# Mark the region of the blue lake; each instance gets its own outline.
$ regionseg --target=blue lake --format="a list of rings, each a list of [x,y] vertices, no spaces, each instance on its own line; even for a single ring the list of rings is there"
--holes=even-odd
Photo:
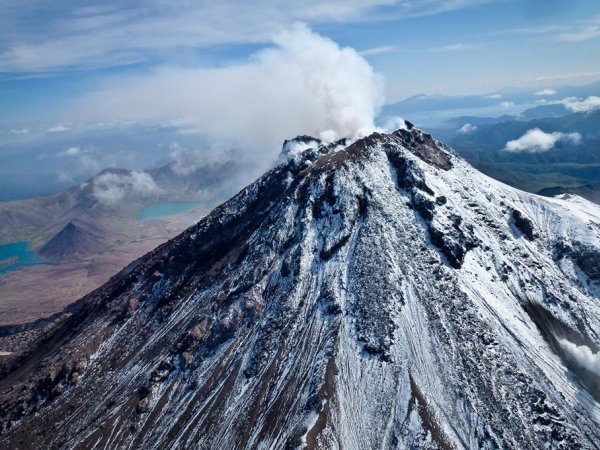
[[[34,251],[30,249],[28,241],[21,241],[7,244],[0,245],[0,275],[10,272],[24,266],[35,264],[44,264],[46,261],[39,259]]]
[[[140,212],[137,220],[146,220],[169,216],[181,213],[202,206],[202,204],[197,202],[183,202],[181,203],[156,203],[145,206]]]

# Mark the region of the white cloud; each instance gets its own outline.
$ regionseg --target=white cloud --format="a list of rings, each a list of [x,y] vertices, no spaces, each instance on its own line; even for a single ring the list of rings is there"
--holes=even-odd
[[[147,172],[132,171],[130,172],[106,172],[94,178],[93,183],[93,194],[97,200],[106,205],[113,205],[128,197],[141,197],[143,198],[160,193],[160,190],[152,177]]]
[[[67,126],[60,124],[55,126],[54,126],[47,129],[48,132],[53,133],[59,133],[63,132],[68,131],[69,128]]]
[[[555,81],[567,80],[580,79],[587,79],[588,81],[593,80],[600,75],[600,71],[594,71],[590,72],[578,72],[539,76],[532,78],[526,81],[540,82]]]
[[[490,32],[489,35],[503,35],[518,34],[531,35],[546,34],[551,33],[555,34],[558,32],[565,31],[570,29],[570,27],[566,25],[551,25],[549,26],[527,27],[526,28],[510,29],[502,30],[498,31]]]
[[[509,109],[515,106],[514,102],[510,101],[503,101],[505,102],[501,102],[500,105],[503,109]]]
[[[500,94],[493,94],[485,96],[486,99],[501,99],[502,97],[502,95]]]
[[[580,42],[590,40],[600,36],[600,26],[589,26],[576,31],[561,34],[558,38],[559,41],[570,42]]]
[[[475,48],[473,45],[468,45],[460,43],[455,43],[457,44],[452,44],[440,47],[434,49],[435,51],[450,52],[455,52],[469,50]]]
[[[465,124],[457,130],[459,132],[457,133],[465,134],[469,134],[477,130],[477,126],[469,123],[467,123]]]
[[[187,124],[187,129],[195,129],[210,136],[262,147],[261,153],[274,159],[283,140],[301,134],[335,137],[351,136],[366,133],[374,129],[374,118],[383,101],[383,83],[365,59],[351,48],[340,48],[335,42],[314,33],[305,26],[298,24],[274,38],[275,47],[258,52],[247,62],[216,69],[197,69],[165,68],[148,76],[115,78],[95,93],[82,98],[71,110],[72,119],[86,117],[93,122],[110,118],[122,120],[156,121],[165,122],[179,118]]]
[[[97,159],[92,156],[88,154],[82,154],[77,160],[77,165],[80,171],[84,173],[97,173],[103,166]]]
[[[360,51],[359,54],[362,56],[370,56],[382,54],[393,53],[401,51],[398,47],[394,46],[381,46]]]
[[[589,347],[584,345],[579,346],[565,339],[560,339],[559,343],[563,350],[580,366],[600,376],[600,353],[593,353]]]
[[[557,91],[553,89],[551,89],[545,88],[547,89],[543,89],[534,93],[535,96],[549,96],[556,95],[557,93]]]
[[[29,130],[24,128],[25,129],[10,129],[11,133],[18,135],[21,135],[29,133]]]
[[[580,100],[575,97],[569,97],[562,100],[561,103],[565,105],[565,107],[574,112],[589,112],[594,110],[600,108],[600,97],[594,96],[590,96],[584,100]]]
[[[71,157],[79,155],[81,152],[81,148],[79,147],[73,146],[75,147],[70,147],[66,149],[63,153],[64,157],[65,156]]]
[[[62,170],[57,171],[57,176],[58,182],[63,183],[73,183],[74,181],[71,175],[66,172]]]
[[[507,142],[504,150],[511,152],[540,153],[547,151],[553,148],[557,142],[562,141],[577,144],[581,141],[581,135],[578,133],[567,133],[557,132],[547,133],[537,128],[535,128],[528,131],[518,139]]]
[[[175,50],[204,48],[220,44],[267,43],[272,33],[280,31],[294,21],[301,21],[313,24],[375,20],[436,14],[443,11],[462,9],[489,0],[410,0],[399,2],[392,0],[290,0],[283,3],[273,0],[257,0],[250,2],[235,0],[205,1],[191,2],[187,0],[147,0],[143,2],[108,1],[95,5],[70,6],[80,3],[59,4],[48,2],[38,2],[35,8],[20,7],[18,2],[3,7],[0,28],[0,71],[13,72],[50,71],[63,68],[94,68],[121,65],[151,60],[155,57],[169,57]]]

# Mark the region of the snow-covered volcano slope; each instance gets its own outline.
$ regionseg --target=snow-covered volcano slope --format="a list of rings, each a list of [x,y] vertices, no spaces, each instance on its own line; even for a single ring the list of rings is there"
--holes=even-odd
[[[517,191],[482,175],[440,143],[408,124],[408,128],[386,135],[377,133],[355,142],[321,145],[307,136],[286,143],[287,159],[189,230],[142,259],[66,312],[64,317],[1,383],[4,430],[0,446],[7,448],[273,448],[520,448],[598,448],[600,437],[600,393],[598,351],[600,343],[600,210],[590,202],[543,198]]]

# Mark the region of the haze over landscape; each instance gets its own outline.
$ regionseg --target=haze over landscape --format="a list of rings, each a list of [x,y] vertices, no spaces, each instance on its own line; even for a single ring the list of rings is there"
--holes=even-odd
[[[596,0],[322,0],[197,2],[187,1],[0,1],[0,448],[597,448],[600,441],[600,70],[600,6]]]

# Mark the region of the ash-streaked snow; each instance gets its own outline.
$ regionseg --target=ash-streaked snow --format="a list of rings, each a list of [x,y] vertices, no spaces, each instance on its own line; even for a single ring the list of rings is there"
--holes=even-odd
[[[445,146],[410,125],[390,134],[375,133],[359,140],[323,144],[306,136],[281,160],[280,164],[183,234],[159,248],[71,309],[26,362],[2,381],[3,434],[0,444],[10,446],[104,448],[345,448],[504,448],[593,449],[600,443],[600,392],[595,367],[574,356],[575,347],[593,363],[600,345],[600,209],[579,197],[549,199],[518,191],[482,175]]]

